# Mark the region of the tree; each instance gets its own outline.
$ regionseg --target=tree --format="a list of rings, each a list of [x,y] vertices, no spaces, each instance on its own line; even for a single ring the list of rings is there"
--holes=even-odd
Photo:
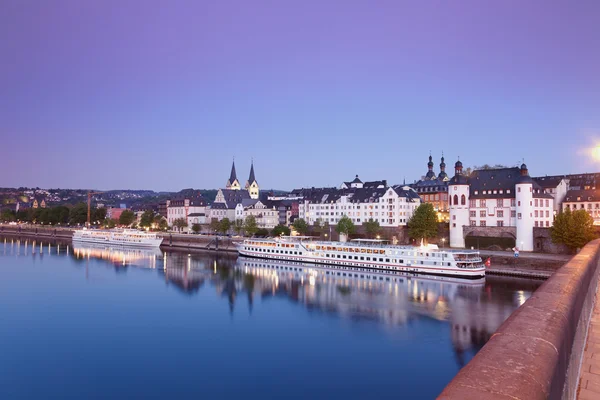
[[[84,203],[78,203],[70,209],[69,216],[69,224],[82,224],[86,223],[87,219],[87,205]]]
[[[103,221],[105,227],[109,229],[115,228],[118,222],[116,219],[108,219],[108,218]]]
[[[158,224],[158,228],[161,230],[167,230],[168,228],[168,223],[166,219],[164,218],[162,218]]]
[[[280,236],[284,235],[285,236],[289,236],[290,234],[290,228],[287,227],[287,226],[280,224],[275,227],[274,228],[271,233],[274,236]]]
[[[218,231],[223,234],[226,234],[229,230],[231,227],[231,221],[227,218],[223,218],[219,223]]]
[[[422,239],[428,240],[427,239],[437,236],[438,226],[437,215],[431,203],[423,203],[417,207],[413,215],[408,222],[408,233],[409,237],[417,240]]]
[[[100,208],[96,208],[92,210],[91,214],[91,220],[94,221],[99,221],[101,222],[105,220],[107,212],[106,208],[102,207]]]
[[[243,232],[244,228],[244,221],[241,219],[236,219],[233,225],[233,228],[237,235],[239,235]]]
[[[215,233],[219,230],[220,224],[219,220],[216,219],[212,219],[209,226],[211,231],[214,233]]]
[[[355,232],[356,228],[354,224],[351,219],[347,216],[344,215],[339,221],[336,226],[335,229],[338,234],[342,234],[347,236],[352,234]]]
[[[260,228],[255,232],[255,236],[260,237],[266,237],[269,235],[269,231],[265,228]]]
[[[550,232],[553,243],[562,244],[566,246],[572,251],[581,248],[587,243],[595,238],[593,219],[586,210],[578,210],[571,212],[569,208],[557,215],[553,225],[550,229]]]
[[[0,220],[4,222],[10,222],[15,220],[16,219],[16,215],[12,211],[8,209],[4,209],[0,215]]]
[[[151,228],[154,222],[154,211],[150,209],[145,211],[144,211],[140,219],[140,224],[139,222],[140,227],[145,228]]]
[[[173,226],[177,228],[180,231],[184,228],[188,226],[188,225],[187,221],[183,218],[178,218],[173,221]]]
[[[363,225],[364,226],[368,236],[372,238],[378,234],[381,230],[381,229],[380,225],[378,221],[374,221],[372,218],[367,221],[364,222]]]
[[[132,224],[135,220],[135,214],[130,210],[124,210],[121,214],[119,218],[119,224],[122,225],[128,226]]]
[[[193,224],[191,229],[192,229],[193,232],[197,234],[201,231],[201,225],[196,223],[197,224]]]
[[[251,215],[250,215],[245,218],[244,225],[244,229],[245,233],[249,236],[252,236],[257,232],[258,228],[255,217]]]
[[[301,235],[305,235],[308,233],[309,227],[307,223],[304,219],[299,218],[294,221],[292,225],[295,231],[299,233]]]

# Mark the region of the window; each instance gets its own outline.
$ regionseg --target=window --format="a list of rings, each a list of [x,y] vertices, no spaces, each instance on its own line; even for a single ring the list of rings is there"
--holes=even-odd
[[[453,198],[454,205],[458,205],[458,196],[456,195],[454,195],[454,200]]]
[[[545,206],[548,207],[549,207],[549,201],[547,198],[545,201]]]
[[[504,225],[503,226],[503,221],[499,220],[497,222],[497,226],[499,227],[503,227]]]
[[[481,220],[480,222],[480,226],[483,227],[487,226],[486,225],[486,221],[485,220]]]
[[[486,201],[487,200],[484,199],[480,200],[480,206],[481,208],[485,208],[486,206]]]
[[[520,213],[518,213],[518,217],[516,218],[521,219],[522,219],[522,214]]]
[[[538,199],[535,199],[535,207],[536,207],[540,206],[538,204]]]
[[[546,227],[549,227],[549,221],[546,221]]]
[[[471,220],[470,222],[470,226],[476,226],[476,221],[475,220]]]
[[[466,198],[464,194],[461,197],[461,205],[466,205]]]
[[[497,199],[497,207],[503,207],[503,199]]]
[[[514,207],[516,202],[517,201],[513,198],[512,200],[511,198],[511,206]]]
[[[497,210],[497,217],[502,218],[503,218],[503,210]]]
[[[535,210],[534,213],[534,215],[537,219],[538,215],[538,210]]]
[[[517,189],[517,192],[521,193],[519,192],[521,192],[521,188],[519,186]]]
[[[472,210],[471,212],[470,210],[470,217],[476,217],[476,211]]]
[[[538,221],[535,221],[535,227],[538,227]]]
[[[517,211],[513,210],[511,212],[511,217],[514,218],[516,217],[516,212]]]
[[[485,210],[480,210],[480,217],[485,218],[486,214]]]
[[[469,201],[469,205],[471,208],[475,208],[476,206],[476,200],[472,199]]]

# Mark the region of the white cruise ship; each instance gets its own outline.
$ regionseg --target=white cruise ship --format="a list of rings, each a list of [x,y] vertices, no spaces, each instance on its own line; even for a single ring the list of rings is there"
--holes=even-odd
[[[300,262],[375,269],[398,272],[416,273],[473,278],[479,278],[485,276],[485,266],[478,251],[439,249],[436,245],[419,246],[421,247],[388,245],[385,241],[360,239],[347,242],[330,242],[312,241],[310,237],[283,237],[272,239],[246,239],[238,248],[239,254],[249,257]]]
[[[159,247],[163,239],[159,237],[154,233],[146,232],[130,229],[96,230],[83,228],[85,229],[74,231],[73,237],[73,241],[76,242],[99,243],[104,244],[128,246],[143,247]]]

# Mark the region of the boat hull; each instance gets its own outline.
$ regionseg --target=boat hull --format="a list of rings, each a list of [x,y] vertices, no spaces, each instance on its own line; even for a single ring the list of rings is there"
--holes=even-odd
[[[322,260],[311,257],[282,255],[274,255],[272,256],[245,250],[239,247],[238,252],[241,256],[253,258],[277,261],[289,261],[334,266],[337,268],[342,267],[346,267],[370,269],[374,269],[383,271],[403,273],[414,273],[428,275],[434,275],[450,277],[457,277],[471,279],[479,279],[485,276],[485,268],[469,269],[450,268],[415,266],[397,266],[399,265],[357,261],[347,262],[326,259]]]
[[[105,240],[100,240],[93,238],[89,238],[73,237],[73,242],[84,243],[88,243],[108,245],[115,246],[132,247],[145,248],[158,248],[163,240],[162,238],[152,239],[148,239],[143,242],[127,242],[109,239]]]

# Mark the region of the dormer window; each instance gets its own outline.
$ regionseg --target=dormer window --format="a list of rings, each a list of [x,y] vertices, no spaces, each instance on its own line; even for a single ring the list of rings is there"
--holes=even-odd
[[[476,189],[474,192],[475,195],[478,195],[478,191]]]

